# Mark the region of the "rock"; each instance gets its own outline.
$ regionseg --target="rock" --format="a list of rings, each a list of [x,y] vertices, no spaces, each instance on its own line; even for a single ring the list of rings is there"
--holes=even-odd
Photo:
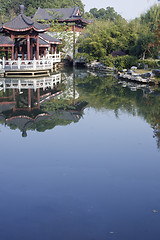
[[[136,66],[132,66],[131,69],[132,70],[137,70],[137,67]]]
[[[160,77],[160,69],[153,69],[152,72],[156,77]]]
[[[148,72],[140,75],[142,76],[140,77],[149,78],[152,76],[152,73]]]
[[[127,69],[124,69],[120,72],[127,72]]]

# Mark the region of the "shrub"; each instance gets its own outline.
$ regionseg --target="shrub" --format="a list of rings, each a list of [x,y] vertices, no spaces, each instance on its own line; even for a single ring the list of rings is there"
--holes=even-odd
[[[138,63],[138,67],[143,69],[145,66],[145,65],[149,66],[147,67],[152,69],[155,68],[160,68],[160,61],[155,60],[151,60],[147,59],[149,60],[139,60]]]
[[[124,55],[126,56],[119,56],[116,58],[115,59],[114,63],[115,67],[119,70],[126,69],[124,68],[129,69],[133,66],[137,66],[138,64],[137,58],[134,56]]]
[[[113,67],[114,65],[114,57],[113,59],[112,55],[107,55],[109,56],[105,56],[105,57],[100,59],[100,62],[103,63],[108,67]]]

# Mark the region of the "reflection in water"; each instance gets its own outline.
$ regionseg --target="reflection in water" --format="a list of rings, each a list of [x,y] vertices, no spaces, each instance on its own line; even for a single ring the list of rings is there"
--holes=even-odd
[[[160,145],[160,88],[158,87],[141,84],[131,83],[123,81],[118,81],[112,76],[93,76],[93,74],[88,74],[82,78],[78,75],[77,80],[78,89],[80,93],[84,97],[85,101],[89,102],[89,105],[97,109],[107,109],[114,110],[116,116],[118,117],[120,110],[128,113],[134,116],[136,115],[141,116],[144,120],[148,122],[154,130],[154,136],[157,140],[157,145],[159,149]]]
[[[50,79],[19,80],[13,79],[2,79],[0,95],[0,112],[1,124],[7,124],[7,128],[0,126],[1,147],[0,168],[0,240],[54,240],[102,240],[106,239],[129,240],[159,240],[160,232],[159,224],[160,194],[159,190],[160,176],[159,171],[160,167],[159,154],[156,147],[155,138],[159,147],[160,131],[160,92],[158,87],[150,90],[143,86],[136,87],[136,91],[127,86],[120,84],[113,77],[99,76],[85,72],[76,71],[60,74],[60,81],[52,85]],[[13,132],[9,129],[20,129],[23,136],[30,133],[29,138],[21,138],[19,130]],[[155,139],[151,138],[154,130]],[[38,131],[46,133],[37,134]],[[54,129],[58,125],[63,126]],[[88,102],[87,108],[83,110]]]
[[[62,82],[62,78],[61,74],[57,74],[50,77],[38,79],[2,79],[0,82],[0,121],[12,129],[20,129],[23,137],[27,137],[27,129],[30,129],[40,131],[45,131],[46,129],[50,129],[58,125],[64,125],[68,124],[72,122],[77,122],[81,117],[83,108],[86,106],[86,102],[75,102],[76,96],[75,84],[72,77],[71,83],[67,82],[67,88]],[[66,99],[64,102],[64,98]]]
[[[92,73],[78,70],[74,70],[73,72],[53,75],[51,77],[36,79],[0,79],[0,121],[13,129],[19,128],[22,132],[22,136],[27,136],[27,130],[45,131],[47,129],[51,129],[58,125],[66,125],[72,122],[77,122],[83,114],[82,112],[87,103],[92,107],[99,109],[109,109],[115,112],[117,118],[120,110],[130,113],[129,114],[141,116],[143,118],[150,124],[154,131],[154,136],[157,140],[157,146],[160,147],[160,91],[158,87],[141,84],[131,83],[123,81],[118,81],[112,76],[99,75],[99,76]]]

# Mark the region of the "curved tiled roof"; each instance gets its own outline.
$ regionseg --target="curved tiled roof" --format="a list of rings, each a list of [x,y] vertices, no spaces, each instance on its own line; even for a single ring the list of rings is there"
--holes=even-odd
[[[44,40],[40,38],[39,39],[39,44],[40,46],[49,47],[51,45],[49,43]]]
[[[62,41],[61,41],[56,38],[44,33],[40,33],[42,34],[39,34],[39,39],[42,39],[47,42],[51,44],[62,44]]]
[[[0,46],[9,45],[11,46],[15,44],[14,43],[12,39],[10,37],[6,36],[0,35]]]
[[[41,24],[33,21],[30,17],[28,17],[23,14],[20,14],[12,20],[4,24],[3,24],[2,28],[5,29],[6,29],[19,32],[24,31],[26,31],[30,29],[33,29],[38,32],[43,32],[49,29],[49,25],[45,24]]]
[[[39,7],[33,17],[33,19],[38,20],[42,20],[42,19],[46,20],[55,19],[63,20],[71,18],[77,16],[78,12],[79,12],[79,8],[78,7],[70,8],[59,8],[47,9],[43,9]]]

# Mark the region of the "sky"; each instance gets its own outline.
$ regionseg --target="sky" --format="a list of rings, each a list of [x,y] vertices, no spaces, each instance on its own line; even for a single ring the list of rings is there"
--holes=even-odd
[[[140,14],[145,13],[147,10],[148,9],[156,3],[158,3],[160,4],[160,0],[120,0],[82,0],[82,1],[85,6],[85,11],[89,11],[91,8],[95,8],[99,9],[101,8],[105,8],[109,6],[114,8],[116,12],[118,12],[123,17],[128,20],[130,20],[140,16]]]

